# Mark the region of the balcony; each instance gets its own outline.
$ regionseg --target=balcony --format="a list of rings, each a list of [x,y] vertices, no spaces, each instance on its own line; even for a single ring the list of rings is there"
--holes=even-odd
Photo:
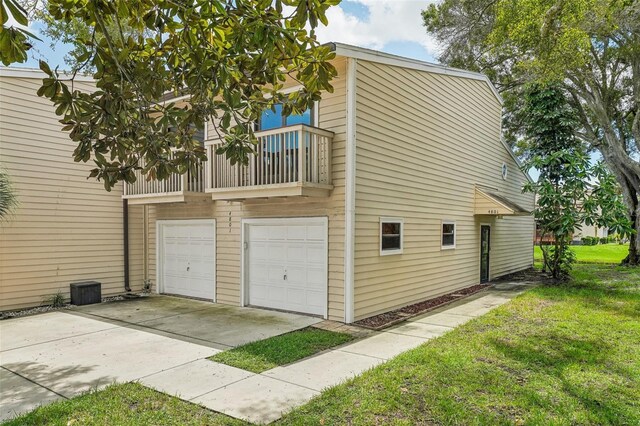
[[[215,151],[220,142],[207,144],[206,187],[205,191],[215,200],[241,200],[251,198],[292,197],[327,197],[333,188],[331,181],[331,165],[333,132],[305,125],[294,125],[255,133],[257,143],[254,154],[249,156],[249,163],[245,165],[238,164],[232,165],[224,155],[217,155]]]
[[[197,165],[195,169],[184,174],[173,174],[165,180],[147,180],[146,176],[142,175],[141,170],[135,170],[136,182],[129,184],[125,184],[123,198],[127,199],[129,204],[133,205],[140,204],[173,203],[180,202],[185,202],[194,199],[208,198],[204,191],[205,187],[205,177],[206,163],[202,163]],[[140,166],[144,167],[144,162],[141,162]]]

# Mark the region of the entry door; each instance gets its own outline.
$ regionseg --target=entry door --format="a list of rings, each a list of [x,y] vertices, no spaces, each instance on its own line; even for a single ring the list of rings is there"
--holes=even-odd
[[[210,220],[159,221],[158,236],[160,251],[161,292],[166,293],[206,299],[215,300],[215,222]]]
[[[490,253],[490,238],[491,230],[490,226],[486,225],[481,225],[481,247],[480,270],[480,282],[484,283],[489,281]]]
[[[246,225],[246,261],[248,301],[250,305],[317,315],[326,316],[327,286],[327,218],[293,218],[284,220],[253,220]]]

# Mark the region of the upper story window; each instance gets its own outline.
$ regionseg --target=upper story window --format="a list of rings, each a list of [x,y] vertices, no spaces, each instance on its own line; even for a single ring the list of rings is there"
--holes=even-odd
[[[298,124],[305,124],[310,126],[313,125],[313,109],[309,108],[301,114],[294,114],[287,116],[283,115],[281,104],[275,104],[275,110],[268,109],[263,112],[258,123],[258,131],[273,129]]]
[[[456,223],[451,221],[443,221],[441,230],[442,234],[441,245],[442,249],[454,249],[456,246]]]

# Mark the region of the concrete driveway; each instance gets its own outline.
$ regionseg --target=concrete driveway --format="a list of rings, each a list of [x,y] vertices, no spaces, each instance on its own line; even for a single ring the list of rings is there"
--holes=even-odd
[[[0,321],[0,421],[58,399],[73,397],[83,392],[113,383],[136,380],[210,356],[224,349],[306,327],[320,321],[316,318],[286,313],[228,306],[165,296],[151,296],[146,298],[93,305],[21,318]]]

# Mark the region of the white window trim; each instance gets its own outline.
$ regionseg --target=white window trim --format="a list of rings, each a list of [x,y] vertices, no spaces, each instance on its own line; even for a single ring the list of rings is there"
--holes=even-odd
[[[381,256],[403,254],[404,238],[404,221],[402,218],[392,217],[380,217],[379,222],[379,248]],[[382,248],[382,227],[383,223],[395,223],[400,224],[400,249],[384,250]]]
[[[457,225],[455,221],[447,220],[443,220],[441,223],[440,228],[440,232],[441,250],[451,250],[456,248],[457,242]],[[453,245],[446,245],[446,247],[443,243],[443,226],[446,225],[452,225],[454,226],[454,230],[453,234],[454,240]]]

